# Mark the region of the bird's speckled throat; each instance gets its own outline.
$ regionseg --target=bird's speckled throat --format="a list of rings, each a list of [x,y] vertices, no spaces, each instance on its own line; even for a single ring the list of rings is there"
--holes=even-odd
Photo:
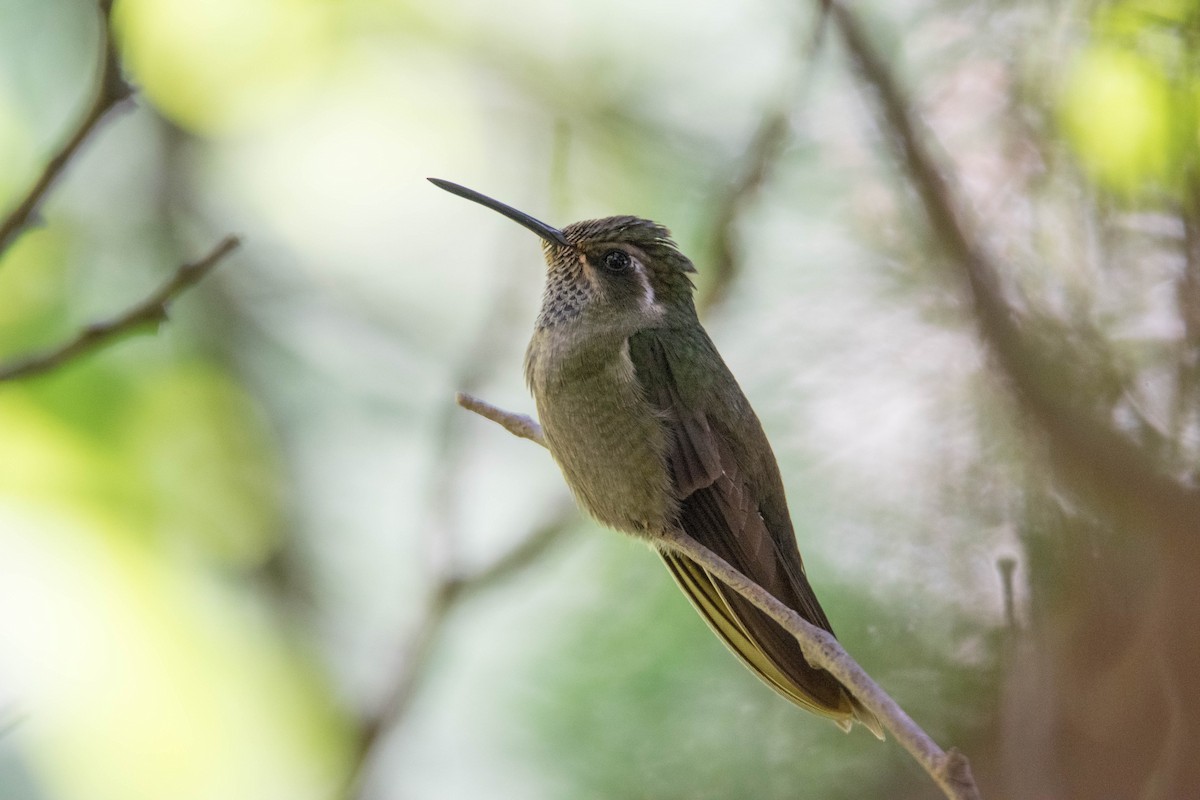
[[[536,327],[540,329],[555,326],[577,317],[592,298],[595,290],[585,275],[580,251],[546,242],[543,247],[548,266],[546,285],[544,290],[541,309],[536,320]]]

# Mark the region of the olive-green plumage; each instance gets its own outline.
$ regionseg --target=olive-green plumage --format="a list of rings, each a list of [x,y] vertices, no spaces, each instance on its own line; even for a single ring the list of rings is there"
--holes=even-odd
[[[501,212],[542,236],[549,271],[542,306],[527,353],[525,369],[547,445],[581,507],[604,524],[655,543],[668,531],[683,530],[813,623],[830,631],[830,625],[808,582],[795,540],[777,463],[757,417],[698,320],[692,298],[692,263],[678,250],[666,228],[637,217],[616,217],[576,223],[559,230],[468,189],[437,180],[436,185]],[[668,568],[701,615],[740,659],[774,689],[800,706],[830,718],[846,729],[857,719],[879,735],[879,725],[828,672],[810,667],[792,635],[685,556],[659,549]]]

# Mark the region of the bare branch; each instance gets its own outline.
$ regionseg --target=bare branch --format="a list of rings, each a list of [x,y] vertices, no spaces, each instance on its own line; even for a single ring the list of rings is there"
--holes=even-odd
[[[49,160],[37,179],[11,212],[0,223],[0,258],[29,225],[42,201],[57,178],[62,173],[85,142],[112,108],[133,94],[130,86],[124,81],[110,31],[111,0],[102,0],[98,4],[101,15],[100,26],[101,30],[100,65],[95,88],[87,110],[64,144]]]
[[[465,409],[480,415],[500,425],[517,437],[527,439],[544,447],[546,446],[541,426],[529,416],[506,411],[466,393],[458,392],[455,399],[458,405]]]
[[[115,339],[144,325],[161,323],[167,319],[168,306],[177,296],[201,280],[227,255],[240,245],[235,236],[228,236],[203,258],[180,266],[168,281],[143,300],[111,319],[89,324],[68,341],[46,352],[22,358],[0,366],[0,382],[26,378],[48,372],[72,360],[106,345]]]

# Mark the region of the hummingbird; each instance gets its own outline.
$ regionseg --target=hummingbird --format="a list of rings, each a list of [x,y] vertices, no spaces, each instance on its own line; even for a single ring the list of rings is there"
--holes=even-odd
[[[504,215],[541,237],[548,272],[542,302],[525,358],[525,377],[535,402],[546,445],[579,505],[600,523],[649,542],[699,614],[732,652],[767,685],[798,706],[833,721],[847,732],[856,720],[882,738],[879,722],[831,674],[808,664],[796,639],[762,611],[708,573],[703,566],[663,545],[667,532],[683,532],[718,555],[814,625],[833,632],[807,578],[795,538],[779,468],[760,421],[699,320],[693,300],[695,268],[662,225],[631,215],[575,222],[560,230],[479,192],[448,181],[430,178],[433,185]]]

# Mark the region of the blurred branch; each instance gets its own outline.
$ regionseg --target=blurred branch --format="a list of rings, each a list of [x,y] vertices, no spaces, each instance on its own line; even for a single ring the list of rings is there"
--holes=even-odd
[[[737,174],[725,193],[718,200],[712,227],[715,233],[712,248],[715,255],[708,271],[712,277],[697,300],[697,309],[702,315],[725,299],[729,289],[741,271],[741,261],[736,252],[735,240],[736,223],[764,186],[785,149],[790,137],[791,127],[790,113],[798,104],[798,97],[806,87],[827,30],[828,9],[823,6],[814,25],[811,37],[798,57],[804,74],[795,80],[795,86],[786,96],[764,115],[737,169]]]
[[[113,107],[132,95],[132,90],[121,75],[120,65],[110,30],[112,0],[100,0],[98,6],[101,13],[101,64],[94,91],[87,110],[61,149],[52,156],[34,183],[17,205],[0,223],[0,258],[35,218],[38,208],[56,179],[65,169],[84,143]]]
[[[361,786],[367,762],[382,737],[406,711],[414,695],[419,676],[423,673],[432,651],[432,646],[458,595],[459,583],[449,578],[437,582],[428,592],[416,625],[401,648],[401,667],[394,678],[386,698],[374,713],[366,717],[361,723],[354,762],[351,768],[347,797],[353,796]]]
[[[450,511],[458,505],[454,495],[460,473],[463,437],[461,427],[454,425],[455,409],[448,404],[439,408],[433,428],[435,444],[427,525],[431,582],[414,625],[401,646],[397,669],[378,706],[361,721],[357,745],[346,792],[348,797],[361,793],[369,762],[386,734],[404,718],[450,614],[465,597],[503,581],[540,557],[579,517],[573,506],[560,509],[547,523],[535,529],[488,566],[465,575],[454,566],[454,525]],[[521,286],[517,270],[500,271],[503,283],[490,294],[494,299],[473,345],[453,373],[454,384],[471,391],[484,382],[496,364],[505,339],[495,331],[507,329]],[[540,443],[541,428],[533,419],[526,417],[510,429],[514,434]],[[476,402],[478,414],[489,415],[491,407],[466,393],[457,395],[459,404]]]
[[[457,579],[456,583],[462,595],[470,595],[489,588],[526,568],[546,552],[558,537],[579,521],[579,513],[573,502],[569,501],[549,516],[549,521],[538,528],[490,564],[474,573],[468,578]]]
[[[26,721],[27,715],[21,711],[17,710],[15,706],[7,706],[0,710],[0,739],[10,734]]]
[[[797,639],[809,664],[831,673],[865,706],[930,775],[949,798],[963,800],[979,797],[967,759],[956,750],[943,751],[849,655],[831,634],[811,624],[711,551],[682,532],[676,532],[657,544],[687,556],[775,620]],[[474,402],[462,406],[485,416],[521,438],[531,438],[519,432],[525,416],[505,411],[469,397]]]
[[[537,528],[488,565],[466,574],[447,573],[439,576],[429,591],[417,624],[403,647],[401,663],[387,696],[376,713],[362,722],[346,797],[353,797],[361,791],[366,768],[383,735],[403,717],[416,693],[420,679],[424,675],[437,638],[450,614],[468,597],[502,583],[536,562],[579,518],[572,504],[553,513],[548,522]]]
[[[1196,402],[1200,395],[1200,164],[1192,168],[1187,195],[1181,209],[1181,215],[1184,228],[1184,261],[1181,273],[1176,283],[1176,301],[1183,324],[1183,333],[1178,360],[1174,402],[1170,434],[1182,445],[1187,427],[1200,421],[1197,415]],[[1172,454],[1185,463],[1192,461],[1192,466],[1185,469],[1186,474],[1196,476],[1197,468],[1187,452]]]
[[[921,128],[892,72],[870,43],[857,16],[838,0],[824,0],[862,81],[874,93],[881,127],[890,134],[889,141],[919,195],[926,214],[939,242],[964,271],[981,336],[1015,391],[1019,404],[1047,433],[1049,451],[1061,475],[1092,496],[1119,518],[1131,513],[1138,518],[1151,521],[1160,545],[1169,551],[1183,547],[1187,558],[1195,561],[1200,553],[1200,540],[1193,533],[1200,528],[1200,492],[1160,472],[1142,451],[1109,425],[1067,400],[1065,393],[1051,386],[1062,373],[1023,338],[1015,313],[1004,298],[999,269],[966,221],[968,216],[953,179],[944,172],[926,142],[932,135]],[[1171,535],[1184,530],[1190,535]]]
[[[1017,563],[1015,558],[1007,556],[998,559],[996,563],[999,572],[1003,597],[1003,607],[1005,621],[1009,629],[1015,631],[1017,626],[1014,591],[1014,576]]]
[[[180,294],[204,278],[220,261],[241,244],[235,236],[227,236],[210,252],[199,260],[181,265],[167,281],[148,297],[113,318],[87,325],[67,342],[46,352],[18,359],[0,366],[0,382],[35,376],[53,370],[78,357],[104,346],[113,340],[144,325],[161,323],[168,319],[168,305]]]

